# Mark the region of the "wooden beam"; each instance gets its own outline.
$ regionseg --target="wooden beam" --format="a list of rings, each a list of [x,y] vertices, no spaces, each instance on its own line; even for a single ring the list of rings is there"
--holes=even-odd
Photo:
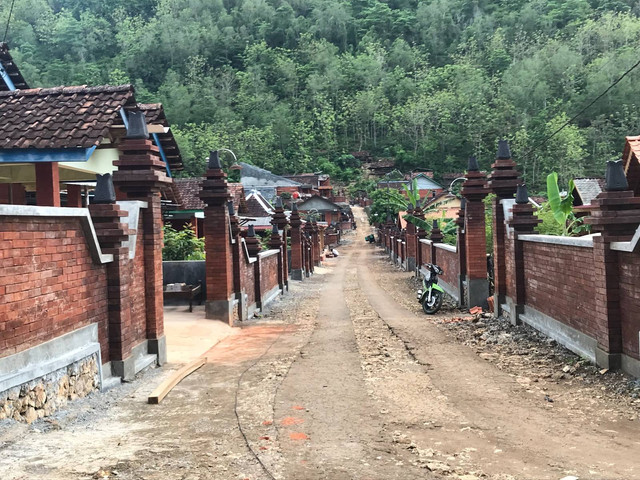
[[[204,365],[207,360],[205,357],[201,357],[186,365],[172,375],[162,383],[152,392],[148,398],[148,404],[159,404],[166,395],[183,379]]]

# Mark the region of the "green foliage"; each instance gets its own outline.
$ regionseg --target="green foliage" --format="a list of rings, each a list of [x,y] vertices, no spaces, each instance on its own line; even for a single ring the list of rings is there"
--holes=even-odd
[[[400,211],[406,210],[408,204],[406,199],[399,191],[392,189],[379,189],[372,192],[370,198],[372,201],[368,214],[369,222],[372,224],[385,222],[390,215],[393,220]]]
[[[531,192],[544,189],[547,174],[556,170],[563,185],[576,175],[603,175],[604,161],[619,152],[621,138],[640,129],[636,88],[640,70],[634,71],[576,121],[548,141],[543,141],[636,61],[640,32],[639,6],[630,0],[603,0],[472,2],[465,0],[394,1],[280,0],[223,1],[171,0],[16,0],[8,37],[16,61],[32,87],[134,82],[138,101],[163,103],[184,157],[184,175],[201,175],[210,149],[230,147],[239,159],[283,174],[322,170],[344,184],[357,181],[360,167],[349,153],[366,149],[378,157],[394,157],[401,171],[428,167],[438,174],[464,170],[466,157],[476,155],[485,170],[494,158],[497,138],[508,138]],[[0,3],[0,24],[5,25],[11,2]]]
[[[585,232],[587,228],[583,223],[582,218],[577,218],[573,211],[573,192],[575,188],[573,180],[570,180],[567,195],[562,199],[558,185],[558,176],[556,172],[553,172],[547,176],[547,189],[548,207],[551,212],[557,224],[561,226],[561,231],[563,236],[573,235]]]
[[[163,260],[202,260],[205,258],[204,245],[204,239],[197,238],[194,228],[191,224],[187,224],[183,230],[177,231],[171,225],[167,224],[163,227],[164,233],[164,246],[162,252],[163,256]]]

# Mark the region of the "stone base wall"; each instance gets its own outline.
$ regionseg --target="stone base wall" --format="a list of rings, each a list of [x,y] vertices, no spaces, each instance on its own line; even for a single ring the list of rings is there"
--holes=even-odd
[[[100,378],[98,366],[98,355],[92,355],[70,365],[22,385],[0,393],[0,420],[11,418],[15,420],[30,423],[36,420],[50,415],[70,401],[83,397],[100,388]]]

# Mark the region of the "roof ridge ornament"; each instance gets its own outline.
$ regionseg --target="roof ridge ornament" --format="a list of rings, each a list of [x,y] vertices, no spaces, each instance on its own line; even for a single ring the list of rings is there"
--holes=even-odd
[[[127,133],[126,136],[127,139],[148,139],[149,135],[146,122],[146,118],[144,112],[137,110],[133,110],[128,112],[127,119],[128,120],[126,128]]]

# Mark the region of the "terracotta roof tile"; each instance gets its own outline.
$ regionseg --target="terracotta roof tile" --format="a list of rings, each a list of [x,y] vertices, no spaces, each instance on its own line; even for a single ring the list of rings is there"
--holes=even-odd
[[[99,144],[109,133],[109,129],[118,124],[123,124],[118,110],[123,107],[134,107],[135,103],[132,85],[122,85],[118,86],[43,88],[0,92],[0,116],[3,120],[0,124],[0,148],[8,149],[17,148],[87,148]],[[86,111],[87,105],[92,108]]]
[[[203,178],[198,177],[196,178],[175,178],[174,182],[177,193],[177,199],[181,209],[186,210],[202,210],[206,207],[199,196],[202,185]],[[228,183],[229,188],[235,208],[242,214],[247,213],[248,211],[244,193],[244,186],[240,183]]]

